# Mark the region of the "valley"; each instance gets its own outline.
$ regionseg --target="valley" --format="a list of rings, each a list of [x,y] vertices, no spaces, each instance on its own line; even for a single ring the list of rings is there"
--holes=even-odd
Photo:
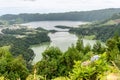
[[[119,80],[120,70],[120,16],[119,9],[101,9],[103,10],[98,10],[78,12],[59,13],[41,14],[19,14],[17,15],[7,14],[0,17],[0,80],[99,80],[107,80],[113,76]]]

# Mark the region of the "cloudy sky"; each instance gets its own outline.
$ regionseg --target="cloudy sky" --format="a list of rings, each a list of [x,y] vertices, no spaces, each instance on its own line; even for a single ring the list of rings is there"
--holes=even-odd
[[[11,14],[26,13],[45,13],[62,12],[77,11],[81,11],[94,10],[98,9],[111,8],[120,8],[120,0],[0,0],[0,15],[3,14],[9,14],[13,13]]]

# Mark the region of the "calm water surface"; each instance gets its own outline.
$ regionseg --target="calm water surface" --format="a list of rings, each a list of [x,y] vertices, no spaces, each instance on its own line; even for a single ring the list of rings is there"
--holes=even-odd
[[[48,36],[50,37],[51,41],[51,43],[47,43],[39,45],[32,46],[31,48],[34,52],[35,54],[35,56],[33,60],[33,64],[34,64],[39,61],[40,61],[42,57],[42,53],[46,50],[45,49],[51,46],[59,47],[61,51],[62,50],[64,53],[68,48],[68,47],[72,46],[71,45],[76,43],[77,39],[78,39],[76,35],[68,33],[69,32],[57,32],[55,33],[49,33]],[[63,29],[54,28],[56,27],[53,26],[62,25],[73,27],[78,27],[78,25],[85,24],[86,24],[86,22],[74,21],[41,21],[39,22],[33,22],[24,24],[22,25],[26,25],[30,27],[31,28],[35,28],[39,27],[46,28],[44,29],[50,30],[54,29],[60,31],[67,31]],[[84,39],[83,41],[84,45],[88,44],[88,43],[92,45],[96,42],[93,40],[88,40]]]
[[[37,22],[33,22],[22,24],[25,25],[26,25],[30,28],[34,28],[41,27],[48,30],[54,30],[52,29],[60,31],[64,31],[67,29],[60,29],[53,27],[59,25],[60,25],[72,27],[78,27],[78,25],[89,23],[88,22],[74,21],[39,21]]]

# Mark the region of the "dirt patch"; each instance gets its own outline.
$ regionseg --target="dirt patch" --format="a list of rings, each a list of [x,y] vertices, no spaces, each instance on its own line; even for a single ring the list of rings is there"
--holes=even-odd
[[[111,74],[107,75],[106,80],[120,80],[120,75],[119,75],[115,73],[109,73]]]

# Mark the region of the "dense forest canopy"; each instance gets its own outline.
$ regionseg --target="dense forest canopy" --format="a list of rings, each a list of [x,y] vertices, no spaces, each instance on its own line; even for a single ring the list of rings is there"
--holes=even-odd
[[[11,24],[14,23],[30,22],[35,21],[43,21],[52,20],[50,21],[55,20],[64,20],[79,21],[91,21],[89,22],[94,21],[103,20],[108,18],[112,16],[113,14],[120,13],[120,9],[118,8],[113,9],[115,8],[113,8],[109,8],[111,9],[103,9],[99,10],[87,11],[74,12],[58,13],[54,13],[42,14],[38,13],[34,14],[28,14],[26,13],[17,15],[11,14],[7,14],[0,17],[1,20],[6,20],[10,22]]]

